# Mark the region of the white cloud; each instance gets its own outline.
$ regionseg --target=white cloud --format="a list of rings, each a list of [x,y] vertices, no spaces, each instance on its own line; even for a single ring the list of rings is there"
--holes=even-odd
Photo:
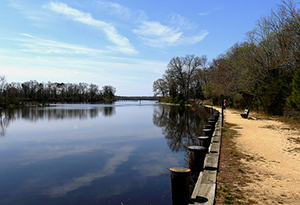
[[[172,45],[182,36],[182,32],[178,32],[178,30],[174,30],[171,28],[167,26],[163,25],[159,22],[149,21],[145,21],[140,25],[138,29],[134,29],[133,32],[137,35],[142,39],[143,39],[145,44],[154,47],[163,47]]]
[[[114,51],[118,51],[122,52],[126,54],[136,54],[138,53],[132,46],[127,38],[118,33],[117,29],[112,25],[103,21],[98,20],[94,19],[90,13],[86,13],[70,7],[63,3],[59,2],[55,3],[56,2],[51,2],[46,5],[43,7],[64,15],[68,18],[72,20],[100,29],[106,34],[107,39],[116,45],[116,46],[109,47],[114,49]]]
[[[197,43],[203,40],[209,33],[209,32],[205,30],[196,35],[192,36],[185,36],[178,41],[178,44],[183,45],[192,45]]]
[[[97,2],[101,9],[108,10],[110,14],[116,15],[122,18],[122,20],[130,20],[135,19],[135,23],[140,25],[135,29],[133,29],[133,33],[137,35],[143,42],[146,45],[157,48],[165,48],[169,46],[173,46],[184,45],[188,44],[189,45],[197,43],[205,38],[208,33],[207,31],[203,31],[195,35],[190,35],[186,36],[185,33],[189,31],[195,31],[199,26],[190,22],[190,20],[178,14],[171,14],[169,18],[166,22],[168,24],[163,24],[157,21],[147,21],[148,18],[144,11],[134,11],[128,8],[116,3],[105,1],[99,1]],[[126,52],[126,49],[123,51]],[[113,48],[110,49],[114,50]]]
[[[61,42],[45,39],[39,38],[35,36],[25,33],[19,34],[27,38],[14,38],[8,39],[10,38],[4,39],[10,41],[21,42],[21,44],[19,44],[19,48],[17,50],[24,52],[39,54],[58,54],[63,55],[61,54],[75,55],[82,54],[90,56],[101,55],[104,53],[108,53],[108,51],[98,49],[94,49],[79,45],[63,43]]]
[[[20,35],[31,38],[35,38],[35,37],[31,35],[26,33],[24,33],[20,34]]]
[[[196,35],[192,36],[185,36],[184,33],[184,29],[188,30],[185,28],[192,29],[193,25],[186,21],[182,18],[180,18],[182,22],[179,22],[178,28],[166,26],[167,25],[163,25],[159,22],[149,21],[145,21],[140,25],[138,29],[134,29],[133,32],[134,33],[142,39],[146,45],[153,47],[162,48],[164,48],[168,46],[175,46],[188,44],[189,45],[197,43],[203,40],[208,33],[207,31],[203,31],[200,33]]]
[[[211,10],[206,12],[198,13],[198,15],[203,16],[209,15],[210,14],[216,11],[221,10],[220,8],[215,8],[217,9],[213,9]]]
[[[74,75],[88,76],[93,76],[94,74],[86,72],[82,72],[74,71]]]
[[[203,16],[205,16],[211,13],[212,12],[201,12],[203,13],[198,13],[198,15]]]
[[[196,24],[192,23],[186,18],[178,14],[172,14],[170,17],[170,21],[169,19],[170,24],[171,24],[176,27],[186,31],[189,30],[193,30],[197,28],[198,26]]]
[[[20,10],[25,16],[28,20],[29,19],[37,21],[44,21],[44,18],[46,14],[40,9],[40,5],[36,4],[32,4],[29,6],[25,5],[23,0],[23,2],[19,0],[20,1],[14,0],[10,0],[9,2],[9,6],[16,9]]]
[[[147,19],[147,16],[144,11],[138,10],[136,10],[134,11],[129,8],[113,2],[103,1],[99,1],[97,2],[101,9],[105,10],[106,12],[107,10],[111,13],[110,14],[119,16],[122,20],[127,20],[125,21],[132,20],[135,22],[139,22],[143,21]]]
[[[112,14],[116,14],[125,18],[128,20],[128,19],[132,18],[133,13],[132,12],[130,9],[119,4],[111,2],[98,1],[97,3],[103,8],[108,9],[109,9]]]
[[[167,26],[165,26],[158,22],[154,22],[147,21],[145,22],[141,25],[139,30],[134,30],[134,32],[140,35],[147,36],[161,36],[165,35],[167,36],[169,34],[173,35],[176,32],[172,30],[172,29]]]

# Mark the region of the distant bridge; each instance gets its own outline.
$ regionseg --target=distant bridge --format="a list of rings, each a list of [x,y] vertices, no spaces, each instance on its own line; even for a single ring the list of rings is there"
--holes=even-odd
[[[150,96],[115,96],[115,99],[118,101],[134,101],[147,100],[151,100],[155,101],[159,100],[160,97]]]

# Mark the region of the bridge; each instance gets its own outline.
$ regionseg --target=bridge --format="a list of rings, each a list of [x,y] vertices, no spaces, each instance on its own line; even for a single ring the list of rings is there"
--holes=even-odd
[[[146,100],[155,101],[159,100],[160,97],[150,96],[115,96],[115,99],[118,101],[135,101]]]

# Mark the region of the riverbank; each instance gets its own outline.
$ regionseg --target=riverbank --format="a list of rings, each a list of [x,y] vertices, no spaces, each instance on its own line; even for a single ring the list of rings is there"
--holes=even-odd
[[[227,109],[225,115],[225,123],[233,126],[229,129],[232,131],[230,135],[234,135],[237,137],[229,137],[232,143],[222,145],[221,154],[226,149],[231,150],[227,153],[234,155],[235,160],[224,162],[221,155],[220,171],[218,177],[217,204],[224,204],[225,200],[233,202],[248,204],[289,204],[294,205],[299,204],[300,192],[300,129],[291,128],[288,124],[280,122],[278,118],[263,115],[255,113],[250,113],[249,119],[243,119],[237,110]],[[240,177],[227,175],[225,170],[229,168],[238,170]],[[233,190],[228,190],[226,183],[234,184]],[[234,194],[227,194],[231,191]]]
[[[6,105],[1,107],[0,105],[0,110],[11,109],[21,108],[28,107],[48,107],[52,106],[49,104],[111,104],[115,102],[116,102],[116,100],[106,99],[102,100],[104,101],[91,102],[87,102],[75,101],[71,102],[67,101],[63,101],[47,102],[23,101],[22,101],[18,103]]]

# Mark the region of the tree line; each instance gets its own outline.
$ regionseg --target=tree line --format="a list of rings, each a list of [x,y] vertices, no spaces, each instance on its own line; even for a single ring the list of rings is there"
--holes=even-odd
[[[12,82],[8,83],[5,76],[0,76],[0,107],[3,108],[19,106],[23,106],[29,103],[37,103],[41,104],[50,103],[62,102],[75,103],[83,103],[110,102],[114,101],[115,96],[116,88],[110,85],[106,85],[99,89],[99,86],[94,84],[80,83],[79,84],[73,83],[54,83],[50,82],[45,83],[43,82],[41,83],[35,80],[32,80],[21,83],[17,82]]]
[[[235,44],[224,53],[218,56],[207,63],[206,56],[198,57],[192,55],[188,55],[184,57],[176,57],[172,58],[164,75],[153,83],[153,90],[155,95],[160,95],[165,97],[171,101],[186,100],[192,98],[208,99],[213,99],[214,104],[220,104],[222,99],[226,98],[228,105],[237,108],[241,108],[246,105],[239,92],[244,91],[250,92],[256,95],[254,102],[254,107],[269,114],[282,115],[292,115],[300,113],[300,11],[292,0],[282,1],[276,12],[272,10],[268,16],[264,16],[256,22],[256,26],[246,34],[246,41]]]

